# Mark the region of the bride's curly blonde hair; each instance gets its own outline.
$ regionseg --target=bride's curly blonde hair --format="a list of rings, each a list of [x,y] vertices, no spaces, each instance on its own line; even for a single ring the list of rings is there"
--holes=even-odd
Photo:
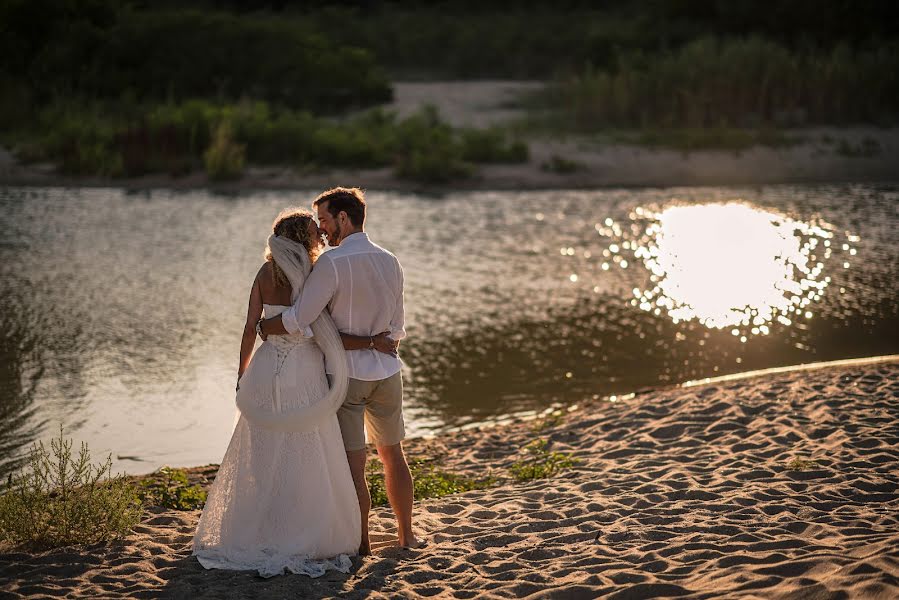
[[[320,247],[315,239],[309,235],[308,225],[314,218],[310,211],[303,208],[292,207],[282,210],[273,222],[272,228],[275,235],[289,239],[302,244],[306,249],[309,255],[310,262],[314,264],[320,252]],[[272,262],[274,281],[276,285],[289,287],[290,283],[282,270],[272,256],[270,248],[266,246],[264,257],[266,261]]]

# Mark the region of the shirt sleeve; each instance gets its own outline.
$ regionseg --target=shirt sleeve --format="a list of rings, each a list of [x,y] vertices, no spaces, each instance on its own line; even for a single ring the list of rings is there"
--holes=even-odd
[[[396,266],[398,273],[398,286],[397,303],[391,318],[389,330],[389,337],[394,340],[400,340],[406,337],[404,317],[404,276],[402,268],[398,261],[396,261]]]
[[[337,274],[333,261],[323,255],[317,262],[315,267],[307,279],[302,292],[296,302],[281,314],[283,326],[290,333],[295,334],[299,333],[305,337],[314,337],[310,325],[327,306],[337,289]]]

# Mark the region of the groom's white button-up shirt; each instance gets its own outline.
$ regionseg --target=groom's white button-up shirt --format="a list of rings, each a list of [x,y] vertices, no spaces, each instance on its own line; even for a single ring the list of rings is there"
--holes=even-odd
[[[305,284],[299,300],[281,314],[284,327],[289,333],[299,333],[312,338],[311,323],[327,306],[339,332],[361,336],[372,336],[388,330],[395,341],[405,337],[403,295],[403,272],[399,262],[393,254],[371,242],[365,232],[350,234],[337,247],[320,255]],[[400,371],[402,365],[400,359],[374,350],[348,350],[349,378],[370,381],[385,379]]]

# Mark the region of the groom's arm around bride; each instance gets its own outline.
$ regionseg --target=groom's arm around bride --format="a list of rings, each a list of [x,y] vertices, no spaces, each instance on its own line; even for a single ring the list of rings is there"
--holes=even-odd
[[[320,256],[296,303],[280,315],[262,322],[259,327],[263,335],[298,333],[311,337],[310,323],[327,307],[339,331],[353,337],[345,338],[350,379],[347,396],[337,415],[361,509],[363,537],[359,551],[366,555],[370,550],[368,532],[368,517],[371,501],[365,476],[366,452],[365,433],[375,446],[383,464],[388,498],[397,520],[399,544],[406,547],[417,547],[419,543],[412,530],[412,479],[402,448],[405,431],[402,410],[402,363],[396,354],[382,352],[405,337],[403,297],[403,272],[399,262],[393,254],[371,242],[364,230],[366,207],[363,192],[355,188],[335,188],[320,195],[313,203],[319,218],[319,226],[333,249]]]

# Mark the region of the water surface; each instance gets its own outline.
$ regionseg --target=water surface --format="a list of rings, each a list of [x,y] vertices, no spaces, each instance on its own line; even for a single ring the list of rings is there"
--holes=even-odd
[[[438,197],[370,192],[368,230],[373,240],[394,252],[405,267],[408,340],[404,344],[408,433],[416,435],[533,410],[698,378],[759,368],[899,352],[899,311],[896,292],[899,185],[841,185],[461,193]],[[116,466],[137,474],[165,464],[188,465],[219,461],[234,423],[234,378],[249,286],[259,265],[272,218],[285,206],[309,203],[316,193],[274,192],[221,196],[198,192],[4,188],[0,190],[0,469],[8,470],[34,440],[49,438],[62,425],[67,435],[88,442],[96,455],[112,451]]]

